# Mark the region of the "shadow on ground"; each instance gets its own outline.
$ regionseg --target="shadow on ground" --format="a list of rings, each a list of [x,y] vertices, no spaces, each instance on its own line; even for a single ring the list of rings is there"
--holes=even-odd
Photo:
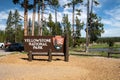
[[[48,61],[48,59],[43,59],[42,59],[35,58],[31,60],[35,61]],[[52,59],[52,61],[63,61],[65,60],[58,58],[54,58],[56,59]],[[20,58],[23,60],[27,60],[28,62],[28,58]]]

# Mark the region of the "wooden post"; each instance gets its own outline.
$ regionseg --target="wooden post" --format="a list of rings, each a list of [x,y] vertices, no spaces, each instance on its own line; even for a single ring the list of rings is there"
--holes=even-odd
[[[108,59],[110,56],[110,52],[108,52]]]
[[[48,55],[48,61],[51,62],[52,60],[51,48],[50,50],[49,48]]]
[[[32,59],[33,61],[34,57],[32,54]]]
[[[32,61],[32,57],[33,59],[32,55],[32,51],[29,51],[28,56],[28,60],[31,61]]]
[[[114,51],[113,48],[114,47],[109,47],[108,54],[108,58],[109,58],[111,53]]]
[[[65,46],[64,49],[65,47],[64,51],[65,49],[64,55],[64,59],[67,63],[69,60],[69,40],[68,33],[66,33],[65,38],[65,44],[64,44]]]

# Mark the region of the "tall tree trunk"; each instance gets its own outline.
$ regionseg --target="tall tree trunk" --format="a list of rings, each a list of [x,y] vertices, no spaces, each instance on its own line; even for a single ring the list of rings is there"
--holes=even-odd
[[[57,9],[55,7],[55,23],[57,23]]]
[[[31,18],[29,18],[28,25],[28,35],[31,35],[31,26],[32,28]]]
[[[38,27],[39,25],[38,31],[38,35],[42,34],[40,33],[41,29],[40,22],[41,24],[40,20],[41,22],[40,17],[40,0],[38,0]]]
[[[91,2],[91,12],[90,12],[92,15],[93,7],[93,0]]]
[[[74,46],[74,40],[75,42],[74,37],[74,16],[75,6],[73,2],[73,6],[72,19],[72,25],[73,31],[72,31],[73,43],[73,48]],[[74,3],[74,0],[73,1]]]
[[[15,27],[14,36],[15,34],[14,38],[15,40],[13,41],[17,42],[17,38],[16,40],[17,34],[17,24],[15,22]]]
[[[43,22],[44,10],[44,0],[42,0],[42,11],[41,18],[40,31],[40,36],[42,36],[42,32]]]
[[[34,5],[33,10],[32,23],[32,36],[34,36],[34,26],[35,20],[36,8],[36,0],[34,0]]]
[[[87,17],[86,30],[86,54],[88,51],[89,43],[89,39],[88,30],[88,26],[89,22],[88,24],[89,14],[89,0],[87,0]]]
[[[93,0],[91,0],[91,3],[89,4],[91,4],[89,8],[90,8],[89,11],[90,9],[89,14],[89,22],[90,26],[88,27],[92,28],[92,24],[91,26],[92,21],[92,17],[93,5]],[[90,37],[89,40],[90,42]],[[89,34],[89,33],[88,32],[88,34]]]
[[[27,29],[28,17],[28,12],[27,8],[28,4],[28,0],[24,0],[24,36],[27,36]]]
[[[57,9],[55,7],[55,34],[53,35],[57,35]]]

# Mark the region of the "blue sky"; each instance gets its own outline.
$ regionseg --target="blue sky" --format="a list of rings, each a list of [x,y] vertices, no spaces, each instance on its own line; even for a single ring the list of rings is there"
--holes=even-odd
[[[104,23],[104,29],[105,31],[102,35],[102,37],[120,37],[120,0],[98,0],[100,3],[100,5],[96,7],[94,5],[94,12],[98,14],[98,16],[102,18],[102,21],[100,22]],[[23,16],[23,8],[22,8],[18,5],[14,5],[12,2],[12,0],[1,0],[0,5],[0,29],[3,30],[4,30],[6,26],[6,22],[8,15],[8,14],[10,10],[14,12],[15,9],[18,9],[21,16],[22,14]],[[72,22],[72,17],[71,8],[67,7],[64,9],[60,9],[58,13],[58,21],[62,21],[62,18],[63,14],[68,14],[69,16],[69,21]],[[80,19],[86,23],[86,7],[84,6],[78,6],[80,5],[76,6],[76,8],[80,8],[84,11],[80,14],[82,15],[78,18]],[[45,18],[43,19],[47,19],[48,18],[48,14],[47,13],[52,13],[53,17],[54,20],[54,15],[53,11],[47,10],[45,12],[46,14],[44,16]],[[59,0],[60,4],[62,5],[70,1],[71,0]],[[83,29],[81,33],[84,38],[85,36],[85,32]],[[32,13],[30,11],[29,13],[29,17],[32,17]]]

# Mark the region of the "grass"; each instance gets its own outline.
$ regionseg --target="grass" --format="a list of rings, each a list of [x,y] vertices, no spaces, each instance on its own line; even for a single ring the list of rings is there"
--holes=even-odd
[[[85,56],[90,57],[88,56],[92,57],[96,56],[101,57],[108,57],[108,53],[103,51],[101,52],[93,52],[85,53],[85,48],[79,47],[75,48],[70,48],[69,51],[70,55],[83,56]],[[99,44],[97,45],[90,48],[107,48],[107,44]],[[120,58],[120,54],[111,54],[110,56],[113,58]],[[119,46],[119,48],[120,48],[120,47]],[[116,50],[117,52],[117,49]]]
[[[92,44],[92,45],[88,47],[90,48],[106,48],[110,47],[106,44]]]
[[[20,52],[23,54],[27,54],[27,52]]]
[[[107,58],[108,57],[108,53],[106,52],[91,52],[87,53],[77,52],[70,52],[70,55],[72,55],[84,57],[106,57]],[[113,58],[120,58],[120,54],[111,54],[110,57]]]
[[[120,48],[120,44],[115,44],[114,47],[116,48]]]
[[[0,57],[1,57],[5,55],[0,55]]]
[[[107,52],[90,52],[90,54],[95,54],[103,57],[107,57],[108,56]]]
[[[90,48],[109,48],[109,47],[107,43],[102,43],[100,44],[93,44],[88,47]],[[120,48],[120,44],[114,44],[113,48]]]

